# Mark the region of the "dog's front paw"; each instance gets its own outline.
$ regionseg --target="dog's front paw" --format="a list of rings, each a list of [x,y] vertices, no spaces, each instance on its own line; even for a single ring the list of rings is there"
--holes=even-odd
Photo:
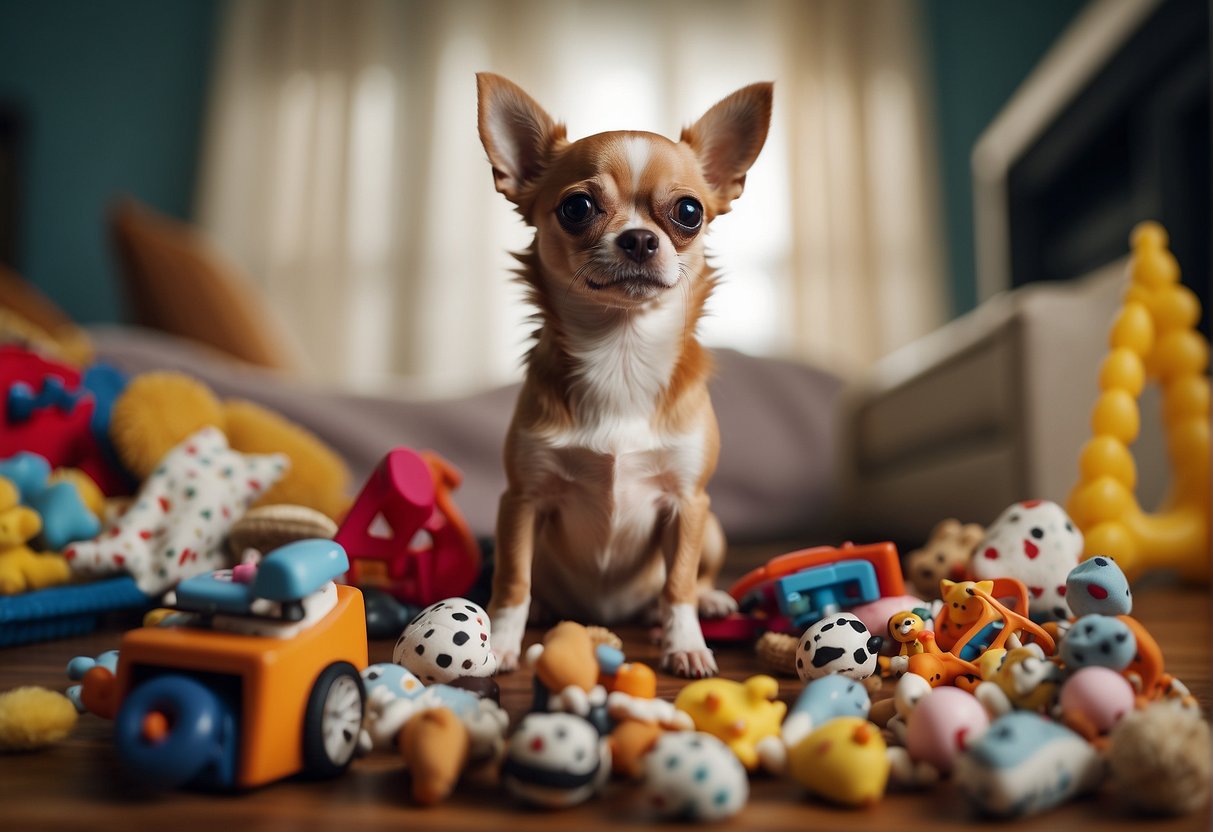
[[[492,652],[497,657],[497,672],[501,673],[514,671],[518,666],[528,613],[528,604],[500,608],[490,614],[492,626],[491,639]]]
[[[698,610],[701,618],[710,619],[724,618],[738,610],[738,603],[728,592],[717,589],[705,589],[700,591],[698,598]]]
[[[697,679],[709,677],[717,674],[718,669],[713,652],[709,649],[705,647],[686,650],[672,650],[665,653],[662,659],[662,668],[678,676]]]
[[[662,667],[676,675],[686,678],[703,678],[717,674],[718,669],[713,653],[706,645],[700,628],[695,604],[675,604],[665,608]]]

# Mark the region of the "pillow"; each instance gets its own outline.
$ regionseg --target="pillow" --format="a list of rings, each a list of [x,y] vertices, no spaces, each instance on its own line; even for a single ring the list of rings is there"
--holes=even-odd
[[[33,349],[46,356],[78,366],[91,363],[92,349],[87,336],[69,317],[35,287],[17,274],[0,265],[0,343],[17,343]]]
[[[123,200],[111,211],[110,228],[125,286],[128,306],[136,324],[195,340],[246,362],[263,367],[288,370],[296,366],[293,352],[271,310],[253,285],[188,226],[161,215],[131,200]]]

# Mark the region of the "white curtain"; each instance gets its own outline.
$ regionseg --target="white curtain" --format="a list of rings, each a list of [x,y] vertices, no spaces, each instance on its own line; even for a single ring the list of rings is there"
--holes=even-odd
[[[673,137],[718,98],[754,80],[776,80],[775,116],[768,142],[733,212],[715,222],[708,243],[725,278],[702,329],[707,341],[759,353],[804,359],[845,372],[859,367],[942,323],[946,307],[934,152],[915,4],[901,0],[582,2],[551,0],[415,0],[239,0],[226,6],[204,153],[198,212],[205,230],[259,283],[308,356],[314,378],[366,387],[452,393],[516,378],[529,327],[507,252],[524,248],[530,236],[504,199],[495,193],[476,129],[475,71],[492,70],[515,80],[568,127],[571,139],[609,129],[646,129]]]

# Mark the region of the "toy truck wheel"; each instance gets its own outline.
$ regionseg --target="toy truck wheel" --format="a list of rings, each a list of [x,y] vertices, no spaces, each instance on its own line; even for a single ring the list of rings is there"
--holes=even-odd
[[[146,782],[166,788],[181,786],[193,780],[222,755],[222,727],[226,722],[227,709],[217,695],[196,680],[181,675],[168,675],[155,678],[141,685],[125,698],[115,719],[115,744],[119,757],[129,770]]]
[[[354,756],[365,707],[365,690],[357,669],[349,663],[340,662],[329,666],[320,675],[312,689],[305,714],[303,743],[304,771],[309,776],[317,778],[333,777],[344,771]]]

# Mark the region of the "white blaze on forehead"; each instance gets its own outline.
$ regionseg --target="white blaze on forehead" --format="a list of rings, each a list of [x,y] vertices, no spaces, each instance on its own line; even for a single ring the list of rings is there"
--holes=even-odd
[[[639,190],[641,179],[648,165],[651,152],[649,140],[643,137],[633,136],[624,139],[624,152],[631,176],[631,190],[633,195]]]

